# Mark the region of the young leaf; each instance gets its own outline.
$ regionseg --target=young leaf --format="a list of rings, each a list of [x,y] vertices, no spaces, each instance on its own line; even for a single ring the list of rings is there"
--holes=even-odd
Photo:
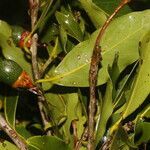
[[[150,10],[145,10],[147,11],[139,12],[135,12],[118,18],[113,21],[108,28],[104,35],[101,43],[102,51],[102,56],[103,60],[102,63],[102,67],[99,72],[98,77],[98,85],[100,85],[104,83],[108,80],[107,68],[108,64],[111,65],[113,61],[114,54],[118,52],[119,54],[118,65],[120,73],[127,65],[128,65],[132,63],[136,60],[137,60],[139,56],[138,51],[138,45],[141,35],[145,33],[149,30],[150,22]],[[91,37],[89,40],[80,43],[71,50],[71,51],[56,68],[51,78],[44,79],[39,81],[40,82],[45,82],[50,81],[56,84],[64,85],[65,86],[69,86],[82,87],[89,86],[88,78],[89,74],[89,68],[90,60],[95,41],[95,37],[96,38],[99,31],[96,31]]]

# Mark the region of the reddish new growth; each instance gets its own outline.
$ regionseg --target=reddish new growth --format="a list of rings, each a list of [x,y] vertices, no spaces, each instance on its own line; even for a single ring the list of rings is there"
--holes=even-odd
[[[24,71],[23,71],[16,81],[17,82],[13,83],[12,87],[15,88],[33,88],[36,86],[34,86],[32,81],[29,75]]]
[[[32,44],[30,36],[29,39],[28,38],[25,44],[26,37],[27,39],[30,33],[31,32],[27,31],[24,32],[21,34],[21,38],[19,42],[19,46],[20,48],[24,48],[25,47],[30,48],[31,44]]]

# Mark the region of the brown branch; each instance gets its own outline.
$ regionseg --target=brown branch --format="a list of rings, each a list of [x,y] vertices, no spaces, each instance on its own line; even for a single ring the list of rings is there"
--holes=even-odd
[[[95,124],[94,119],[96,108],[96,91],[97,79],[99,67],[100,62],[102,61],[101,48],[99,45],[103,35],[106,29],[114,17],[123,6],[127,4],[131,0],[122,0],[120,4],[115,10],[113,14],[108,18],[102,27],[96,39],[91,60],[91,63],[89,73],[89,77],[90,95],[89,109],[88,124],[88,150],[93,150],[94,148],[94,143],[95,137],[94,132]]]
[[[82,147],[82,142],[83,142],[87,141],[88,135],[88,127],[86,127],[85,126],[84,131],[81,137],[81,138],[76,144],[75,150],[80,150],[81,145]]]
[[[52,62],[55,58],[53,57],[54,58],[50,57],[49,58],[42,67],[42,69],[40,71],[40,77],[41,79],[44,75],[44,74],[48,67]]]
[[[110,148],[111,143],[112,141],[112,137],[111,137],[107,139],[102,145],[100,149],[101,150],[109,150]]]
[[[31,52],[31,57],[33,73],[34,79],[35,81],[39,79],[40,78],[40,74],[38,65],[37,56],[38,36],[36,33],[32,36],[32,42],[30,50]],[[44,94],[42,90],[41,86],[38,82],[36,85],[37,96],[38,98],[38,104],[42,120],[44,127],[45,129],[49,124],[49,118],[47,116],[46,111],[45,113],[44,109],[47,105],[48,107],[47,103],[46,98],[45,100]],[[30,7],[31,23],[31,29],[34,30],[35,25],[36,25],[38,13],[39,5],[39,0],[29,0]],[[50,135],[50,133],[48,130],[47,134]]]
[[[0,114],[0,127],[6,134],[7,132],[7,134],[16,145],[20,150],[28,150],[26,142],[18,136],[18,135],[14,129],[12,129],[6,121],[4,117],[3,118],[2,114]]]
[[[47,127],[49,124],[49,120],[47,116],[45,110],[44,112],[44,107],[47,106],[48,106],[47,103],[46,98],[45,100],[44,93],[42,91],[40,84],[37,83],[36,86],[37,95],[38,99],[38,104],[42,120],[44,127]],[[38,66],[37,55],[37,34],[34,34],[32,38],[32,43],[30,51],[31,51],[31,56],[32,62],[33,74],[36,82],[37,79],[38,80],[40,75]],[[46,132],[49,134],[50,134],[50,132]]]
[[[77,128],[77,122],[76,124],[77,120],[73,120],[71,124],[72,124],[73,132],[74,146],[74,150],[76,146],[76,145],[78,141],[78,137]]]

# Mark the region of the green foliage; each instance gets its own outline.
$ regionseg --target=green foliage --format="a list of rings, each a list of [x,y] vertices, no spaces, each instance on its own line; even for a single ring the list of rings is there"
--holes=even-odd
[[[150,11],[145,11],[139,13],[135,12],[118,18],[114,20],[108,28],[105,34],[101,43],[103,60],[102,61],[102,68],[99,70],[98,85],[104,84],[108,79],[107,66],[112,64],[115,53],[119,53],[118,67],[120,72],[128,65],[132,63],[138,59],[138,46],[141,35],[146,34],[149,29],[150,22],[149,21]],[[41,82],[45,82],[50,81],[56,84],[67,86],[83,87],[88,86],[88,74],[89,70],[90,58],[92,54],[93,47],[99,30],[98,30],[87,40],[76,45],[57,67],[54,72],[52,77],[48,78],[50,79],[41,80]],[[123,25],[126,24],[126,26]]]
[[[108,1],[100,0],[94,0],[92,1],[96,4],[106,12],[109,14],[113,13],[113,10],[119,5],[120,1],[121,0],[106,0]],[[121,16],[128,13],[132,12],[132,9],[127,5],[119,12],[119,16]]]
[[[4,99],[5,101],[4,100],[5,115],[7,121],[10,125],[11,127],[15,129],[15,125],[16,111],[18,99],[18,94],[14,91],[12,90],[8,93],[7,94]],[[13,96],[12,94],[13,92]]]
[[[39,17],[37,23],[31,33],[37,32],[39,37],[37,59],[41,77],[36,83],[41,83],[47,103],[43,111],[50,120],[46,126],[43,126],[38,106],[37,95],[28,91],[28,89],[13,89],[2,83],[0,85],[0,109],[7,122],[17,133],[28,146],[29,150],[46,150],[51,149],[60,150],[58,149],[66,150],[75,149],[76,144],[81,142],[81,149],[86,149],[87,141],[85,137],[80,141],[86,129],[88,117],[88,106],[90,97],[89,92],[89,69],[93,48],[98,34],[102,26],[106,20],[111,14],[121,0],[72,0],[62,1],[40,0]],[[150,9],[146,10],[144,5],[141,5],[141,11],[135,12],[140,9],[136,7],[136,1],[123,8],[117,16],[110,24],[106,30],[100,44],[102,51],[102,60],[100,69],[98,73],[98,79],[96,91],[97,101],[95,119],[95,129],[94,133],[95,137],[95,149],[103,148],[104,144],[108,145],[111,150],[124,149],[137,149],[149,144],[150,125],[149,121],[150,117],[150,111],[149,98],[150,88],[149,84],[150,76],[149,68],[150,60]],[[19,18],[24,18],[24,23],[21,19],[13,18],[14,20],[6,18],[0,14],[0,18],[4,18],[0,22],[0,56],[15,61],[33,78],[31,63],[31,54],[29,49],[20,49],[13,40],[13,33],[12,22],[18,22],[14,25],[22,24],[24,29],[30,31],[28,10],[24,11]],[[0,144],[0,150],[7,149],[17,150],[17,147],[9,140],[7,135],[1,131],[0,138],[2,142]],[[3,0],[0,4],[0,9],[4,11],[1,5],[6,3]],[[141,0],[141,4],[147,3],[147,1]],[[51,135],[46,135],[46,131],[50,131]],[[15,2],[9,2],[10,7]],[[45,63],[48,67],[44,71]],[[27,9],[27,4],[22,10]],[[20,5],[21,9],[24,6]]]
[[[103,25],[107,18],[107,16],[106,12],[101,9],[97,6],[90,0],[80,0],[80,2],[82,6],[87,13],[93,24],[96,28],[99,28]]]
[[[3,141],[5,142],[1,142],[0,145],[0,149],[3,150],[7,150],[9,149],[14,150],[18,150],[18,148],[13,144],[7,141]]]
[[[140,53],[141,55],[139,65],[139,69],[137,73],[137,75],[132,88],[131,94],[128,100],[127,105],[125,109],[123,114],[123,118],[126,118],[128,116],[138,108],[144,101],[149,94],[150,91],[149,86],[149,79],[150,81],[149,74],[149,63],[150,59],[148,53],[149,55],[150,45],[150,34],[147,34],[143,41],[141,42]]]
[[[69,35],[73,37],[80,42],[81,42],[83,38],[83,34],[78,23],[76,22],[74,16],[73,18],[72,14],[66,11],[67,12],[62,13],[60,12],[56,12],[56,19],[57,19],[59,24],[66,30]]]
[[[60,139],[55,137],[56,136],[34,136],[36,137],[32,137],[27,140],[28,146],[29,144],[29,149],[32,150],[40,150],[38,149],[42,150],[51,149],[56,149],[56,150],[61,148],[63,150],[68,150],[70,149],[66,143]]]

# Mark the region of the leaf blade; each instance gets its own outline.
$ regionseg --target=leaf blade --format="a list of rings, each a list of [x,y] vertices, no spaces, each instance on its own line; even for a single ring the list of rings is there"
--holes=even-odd
[[[149,28],[150,21],[148,21],[150,17],[149,16],[150,12],[148,9],[147,11],[130,13],[131,14],[126,15],[114,20],[108,28],[108,29],[104,35],[104,36],[101,43],[102,50],[102,55],[103,59],[102,64],[103,67],[100,70],[98,76],[98,85],[100,85],[104,83],[108,80],[107,69],[108,64],[111,65],[113,61],[113,57],[115,53],[119,52],[119,57],[118,64],[120,73],[127,65],[128,65],[132,63],[137,60],[139,56],[138,51],[138,43],[140,39],[141,34],[142,34],[146,33]],[[57,67],[54,72],[52,77],[47,79],[39,80],[39,82],[47,82],[49,81],[56,84],[66,86],[80,87],[84,87],[89,86],[88,79],[89,68],[90,60],[92,54],[92,50],[95,42],[95,40],[99,31],[97,30],[91,37],[89,40],[80,43],[72,49],[72,50],[63,60]],[[145,16],[145,18],[142,17]],[[126,24],[126,26],[123,25]],[[131,31],[134,30],[134,32]]]
[[[142,50],[141,57],[141,64],[140,62],[138,73],[135,81],[132,88],[133,88],[126,107],[123,113],[123,118],[125,118],[129,116],[132,113],[143,103],[150,92],[149,84],[150,80],[150,70],[149,72],[150,57],[149,53],[150,47],[150,36],[149,32],[144,39],[142,43],[143,45],[141,49]]]

